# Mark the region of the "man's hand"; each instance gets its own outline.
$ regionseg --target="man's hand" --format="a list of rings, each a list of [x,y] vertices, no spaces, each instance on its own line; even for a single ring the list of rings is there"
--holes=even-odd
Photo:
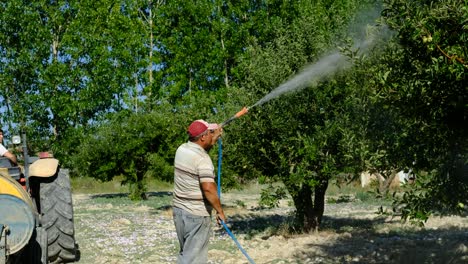
[[[220,225],[221,225],[221,221],[225,223],[226,223],[226,218],[224,214],[224,212],[220,212],[222,213],[217,213],[216,216],[217,224]]]
[[[218,225],[219,224],[221,224],[221,220],[226,223],[226,218],[223,210],[221,204],[221,202],[218,196],[217,191],[217,187],[215,183],[213,182],[202,182],[201,184],[201,188],[204,196],[208,201],[217,213],[216,217]]]
[[[216,140],[220,137],[222,136],[223,130],[222,126],[219,124],[218,123],[218,127],[214,132],[214,136],[212,137]]]

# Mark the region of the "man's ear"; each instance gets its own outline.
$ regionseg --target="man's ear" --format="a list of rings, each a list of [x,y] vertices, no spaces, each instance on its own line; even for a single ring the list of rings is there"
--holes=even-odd
[[[205,135],[207,134],[203,135],[198,139],[203,142],[205,141]]]

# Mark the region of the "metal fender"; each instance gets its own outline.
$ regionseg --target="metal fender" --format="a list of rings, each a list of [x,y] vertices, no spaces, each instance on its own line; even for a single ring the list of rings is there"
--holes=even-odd
[[[23,200],[15,196],[7,194],[0,194],[0,222],[3,227],[7,227],[9,230],[9,234],[7,238],[3,238],[7,241],[1,241],[4,246],[6,242],[8,247],[7,255],[14,254],[24,248],[28,244],[31,237],[35,226],[35,220],[34,215],[29,205]]]
[[[52,158],[47,158],[43,159],[39,159],[33,163],[29,166],[29,176],[32,177],[50,177],[55,175],[58,169],[59,163],[60,162],[56,159]]]

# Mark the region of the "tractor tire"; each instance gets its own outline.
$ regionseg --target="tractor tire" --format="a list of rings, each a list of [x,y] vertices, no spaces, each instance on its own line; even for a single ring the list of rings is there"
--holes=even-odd
[[[48,264],[47,247],[47,235],[46,230],[42,227],[36,227],[33,233],[33,236],[24,250],[25,251],[22,255],[21,259],[23,259],[18,263],[39,264]],[[11,262],[14,263],[16,262]]]
[[[41,179],[39,184],[40,208],[40,213],[42,216],[41,222],[47,234],[47,242],[48,246],[47,250],[49,263],[65,263],[75,261],[77,257],[76,246],[74,235],[74,220],[72,200],[70,181],[68,169],[59,169],[57,173],[52,177]]]

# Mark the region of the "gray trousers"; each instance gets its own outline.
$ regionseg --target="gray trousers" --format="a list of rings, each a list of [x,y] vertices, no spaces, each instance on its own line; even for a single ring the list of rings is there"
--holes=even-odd
[[[208,257],[208,244],[211,233],[211,217],[207,216],[199,216],[193,215],[182,209],[173,206],[173,218],[179,243],[180,249],[177,263],[182,264],[203,264],[207,263]]]

